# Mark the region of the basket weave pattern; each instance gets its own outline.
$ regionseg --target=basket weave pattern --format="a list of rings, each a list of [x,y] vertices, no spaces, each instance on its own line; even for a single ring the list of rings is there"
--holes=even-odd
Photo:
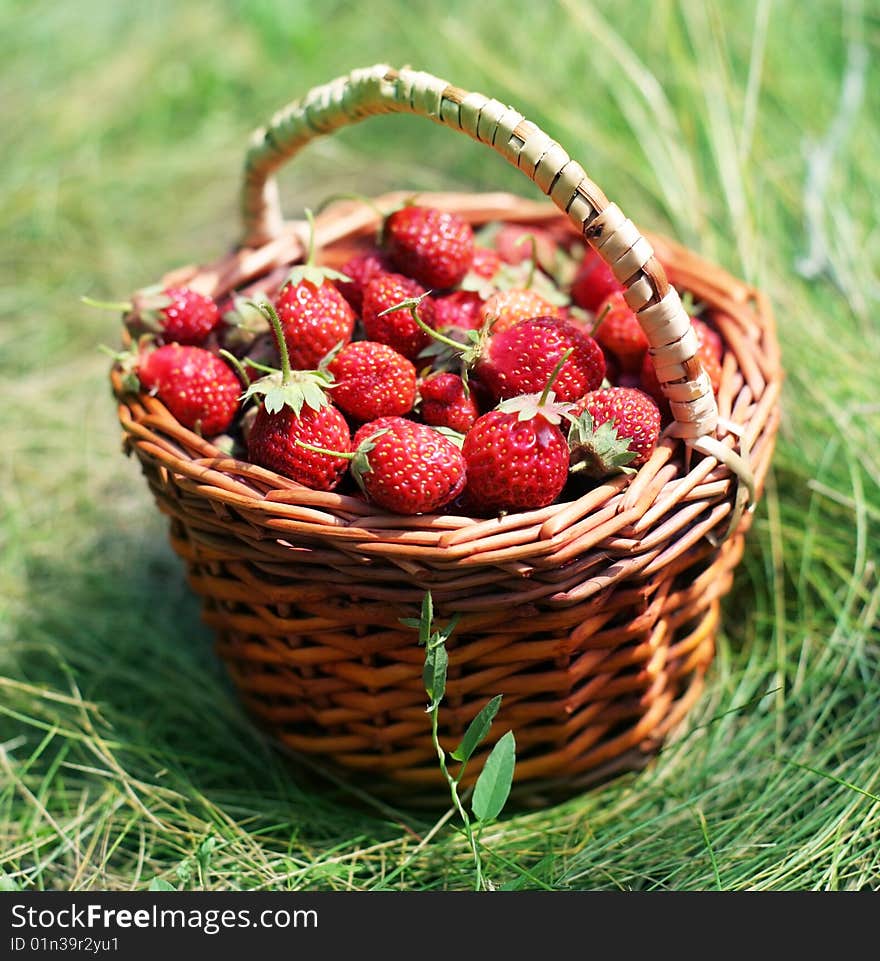
[[[653,456],[636,475],[612,478],[571,501],[492,519],[450,515],[406,517],[384,514],[357,497],[308,490],[270,471],[232,458],[178,423],[153,396],[125,394],[118,370],[111,374],[127,448],[136,454],[160,509],[169,516],[171,544],[186,564],[190,586],[203,600],[203,618],[216,632],[218,651],[251,713],[288,747],[376,777],[377,782],[427,788],[439,783],[421,676],[423,653],[399,618],[417,615],[424,592],[430,588],[439,618],[463,615],[449,643],[449,678],[441,718],[441,739],[451,749],[477,711],[496,693],[505,697],[493,734],[512,728],[517,738],[517,785],[562,784],[569,788],[650,756],[696,700],[713,654],[721,599],[730,587],[750,522],[737,469],[749,461],[757,498],[771,460],[779,418],[778,399],[782,377],[772,313],[764,295],[663,237],[637,237],[639,267],[623,266],[630,293],[641,285],[646,310],[680,288],[704,303],[726,349],[721,388],[707,407],[698,360],[679,357],[692,388]],[[164,284],[185,283],[217,298],[232,290],[250,293],[278,287],[288,265],[303,258],[303,225],[282,223],[252,153],[246,191],[247,243],[213,264],[183,268],[162,279]],[[419,202],[455,211],[475,225],[500,219],[562,227],[572,212],[505,194],[422,194]],[[318,218],[315,236],[325,262],[337,266],[375,234],[377,215],[360,203],[336,203]],[[399,198],[390,194],[375,203],[386,210]],[[538,184],[559,204],[552,181]],[[299,148],[286,146],[272,164]]]

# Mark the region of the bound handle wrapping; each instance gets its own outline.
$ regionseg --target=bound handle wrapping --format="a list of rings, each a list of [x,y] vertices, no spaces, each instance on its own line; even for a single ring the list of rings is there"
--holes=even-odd
[[[478,93],[464,91],[427,73],[378,65],[358,70],[316,88],[278,112],[266,126],[255,131],[246,158],[242,201],[245,246],[258,246],[280,235],[284,226],[274,172],[314,138],[380,113],[413,113],[459,130],[495,150],[532,180],[563,211],[624,285],[626,301],[637,315],[650,344],[654,366],[675,419],[669,431],[702,449],[717,428],[718,410],[709,378],[697,357],[698,340],[688,316],[647,240],[558,143],[511,107]]]

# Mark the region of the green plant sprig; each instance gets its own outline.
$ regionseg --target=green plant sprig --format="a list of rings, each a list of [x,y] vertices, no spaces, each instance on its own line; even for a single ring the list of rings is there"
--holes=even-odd
[[[444,629],[433,630],[433,600],[429,590],[423,598],[420,618],[401,618],[401,623],[419,630],[419,644],[425,647],[423,679],[429,702],[426,712],[431,716],[431,734],[440,769],[448,784],[453,804],[461,819],[475,861],[475,890],[490,890],[491,886],[485,876],[477,837],[474,832],[474,825],[462,801],[459,788],[469,760],[488,734],[502,701],[502,695],[495,696],[482,708],[470,723],[460,743],[448,757],[461,764],[455,776],[450,772],[446,752],[439,740],[439,706],[445,694],[448,663],[448,656],[445,645],[458,623],[458,615],[454,616]],[[509,796],[515,768],[515,739],[512,731],[508,731],[497,742],[488,756],[474,786],[470,805],[478,829],[499,815]]]

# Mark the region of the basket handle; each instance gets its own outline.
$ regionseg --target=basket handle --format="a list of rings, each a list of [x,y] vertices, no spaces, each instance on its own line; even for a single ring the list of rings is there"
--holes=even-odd
[[[314,138],[380,113],[413,113],[454,128],[493,148],[534,182],[563,211],[624,285],[627,304],[635,311],[649,342],[654,365],[675,419],[669,432],[692,442],[713,435],[718,423],[718,410],[711,383],[698,358],[698,339],[676,293],[647,240],[559,144],[511,107],[477,93],[469,93],[427,73],[379,65],[357,70],[316,88],[274,115],[267,126],[254,131],[246,158],[242,199],[245,246],[259,246],[282,234],[284,226],[274,172]]]

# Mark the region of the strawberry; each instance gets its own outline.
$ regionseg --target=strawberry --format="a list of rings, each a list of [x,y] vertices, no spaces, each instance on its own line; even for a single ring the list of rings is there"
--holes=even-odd
[[[474,238],[470,225],[458,215],[433,208],[410,205],[395,211],[386,218],[383,228],[382,243],[389,258],[398,271],[414,279],[428,288],[452,288],[460,283],[471,267],[473,258]]]
[[[386,344],[370,341],[358,341],[344,346],[328,365],[328,371],[333,377],[332,395],[335,402],[343,411],[359,421],[369,421],[380,417],[405,414],[412,409],[416,395],[416,370],[411,362]]]
[[[719,365],[722,363],[724,349],[722,339],[718,332],[711,327],[704,321],[698,318],[691,318],[691,322],[694,328],[701,346],[705,348],[706,354],[713,354]]]
[[[661,425],[661,417],[657,406],[647,394],[637,388],[611,387],[590,392],[578,401],[570,412],[575,418],[570,428],[568,437],[572,473],[581,472],[591,478],[598,479],[620,471],[631,471],[646,463],[657,444]]]
[[[491,280],[498,272],[502,264],[502,259],[497,251],[491,248],[480,246],[474,246],[473,255],[470,272],[480,278],[487,280]]]
[[[557,397],[562,401],[574,401],[600,385],[605,374],[605,359],[597,342],[572,324],[552,317],[545,316],[520,321],[512,327],[499,333],[491,332],[480,351],[473,370],[496,400],[539,391],[547,381],[549,373],[566,350],[572,348],[572,353],[563,365],[555,385]]]
[[[275,372],[251,384],[245,394],[245,399],[256,396],[264,397],[247,435],[248,458],[254,463],[290,478],[312,489],[328,491],[336,487],[347,468],[351,442],[349,427],[342,413],[329,402],[325,390],[333,383],[327,371],[295,371],[291,369],[284,331],[278,314],[269,304],[260,306],[275,331],[282,365],[280,376]],[[313,448],[329,448],[340,453],[329,453]]]
[[[465,487],[466,469],[463,455],[454,443],[429,426],[398,417],[384,417],[363,425],[354,436],[355,453],[351,471],[369,500],[388,511],[408,515],[433,512],[442,508],[456,498]]]
[[[448,428],[465,435],[479,416],[479,410],[472,390],[467,389],[461,377],[449,372],[436,372],[420,381],[418,390],[420,398],[419,410],[422,419],[426,424]]]
[[[546,389],[542,394],[524,395],[505,401],[497,408],[480,417],[466,435],[462,450],[466,464],[468,482],[466,492],[467,503],[480,513],[535,509],[550,504],[559,496],[567,480],[569,459],[567,442],[558,424],[569,405],[556,403],[553,392]]]
[[[379,250],[370,250],[363,253],[356,254],[343,264],[341,271],[350,280],[336,280],[336,286],[358,315],[362,311],[363,292],[368,282],[381,273],[391,272],[392,268],[385,254]]]
[[[503,262],[515,265],[530,259],[535,255],[538,264],[546,269],[552,268],[555,261],[557,249],[556,241],[551,233],[540,226],[507,223],[501,225],[494,235],[494,246]]]
[[[362,318],[365,333],[370,340],[387,344],[409,359],[414,360],[423,348],[430,344],[430,335],[420,327],[407,311],[401,310],[384,313],[404,300],[421,297],[425,294],[424,288],[414,280],[399,274],[392,273],[379,275],[369,282],[364,290]],[[418,305],[417,312],[420,319],[431,329],[435,326],[435,306],[432,298],[424,297]]]
[[[264,405],[259,407],[247,439],[248,457],[253,463],[283,475],[314,490],[329,491],[335,488],[348,467],[348,459],[338,456],[331,456],[302,447],[304,443],[343,452],[349,452],[351,440],[348,424],[339,410],[329,403],[317,409],[305,405],[297,415],[295,408],[285,406],[271,415]]]
[[[121,305],[126,312],[123,317],[123,322],[133,337],[137,338],[146,333],[153,333],[165,343],[175,342],[185,345],[201,345],[220,323],[221,316],[217,304],[213,299],[187,287],[173,286],[158,290],[154,288],[141,291],[133,297],[131,303]]]
[[[624,299],[623,293],[618,291],[609,295],[598,308],[597,313],[599,323],[594,332],[594,336],[602,348],[616,361],[621,373],[628,373],[638,371],[649,345],[647,337],[643,331],[635,314],[629,307]]]
[[[481,323],[492,322],[492,333],[499,333],[511,327],[521,320],[544,316],[556,317],[560,315],[560,309],[534,290],[512,288],[494,293],[482,304],[480,315]]]
[[[199,347],[174,343],[162,346],[148,353],[142,353],[136,362],[138,379],[142,387],[158,397],[171,413],[182,425],[207,437],[226,432],[237,412],[241,390],[241,385],[235,373],[225,362],[211,352]]]
[[[315,266],[314,219],[307,209],[306,214],[310,229],[307,256],[304,264],[295,266],[275,299],[274,308],[281,322],[290,362],[295,369],[310,370],[318,367],[325,356],[335,348],[350,341],[354,332],[355,315],[350,305],[333,282],[352,280],[345,274],[326,267]]]
[[[576,305],[592,312],[596,312],[604,300],[611,294],[624,289],[614,276],[611,269],[593,248],[588,248],[571,284],[571,298]]]
[[[310,370],[316,368],[327,354],[340,343],[345,344],[350,341],[354,330],[355,316],[352,308],[335,286],[329,280],[294,276],[282,288],[274,305],[282,324],[291,364],[296,369]]]
[[[466,290],[457,290],[433,299],[434,311],[434,325],[436,329],[455,328],[459,330],[478,329],[482,324],[481,312],[484,302],[477,292]]]

